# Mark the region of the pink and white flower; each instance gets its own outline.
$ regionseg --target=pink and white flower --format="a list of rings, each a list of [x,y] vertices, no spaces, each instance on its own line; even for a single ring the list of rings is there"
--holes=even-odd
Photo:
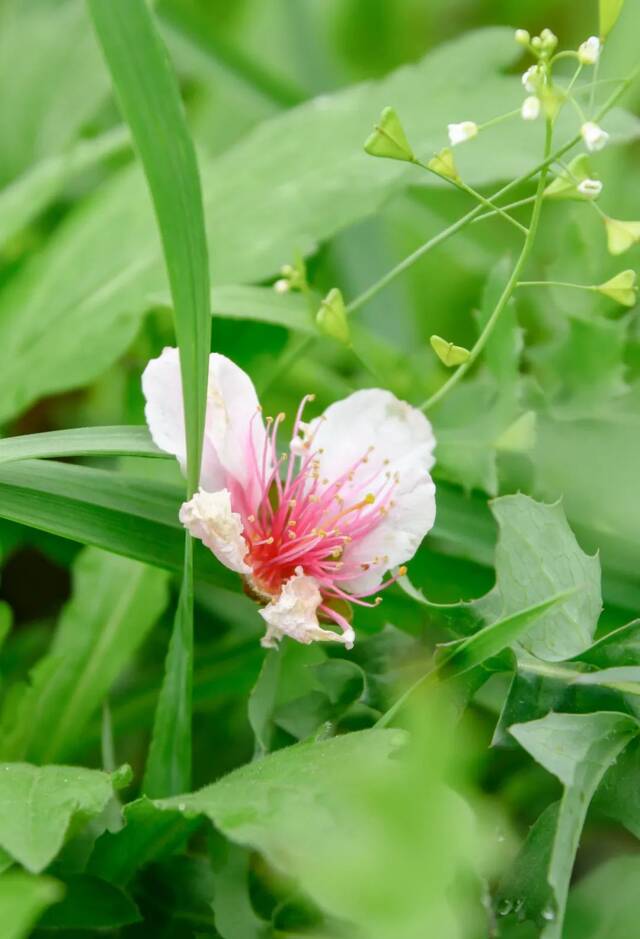
[[[323,415],[305,423],[302,412],[314,396],[304,397],[296,415],[288,453],[278,454],[277,435],[285,416],[263,419],[255,389],[248,375],[224,355],[211,354],[200,488],[180,509],[180,521],[225,565],[243,576],[250,593],[264,606],[259,611],[268,626],[262,643],[269,648],[285,635],[306,644],[316,640],[336,640],[351,648],[356,637],[344,613],[344,601],[364,606],[377,605],[380,599],[365,601],[404,574],[403,563],[411,558],[435,520],[435,488],[429,472],[433,464],[434,440],[430,423],[422,413],[383,389],[360,390],[330,406]],[[184,470],[186,453],[181,378],[177,348],[165,348],[159,357],[149,362],[142,377],[147,422],[155,444],[175,456]],[[392,568],[396,573],[384,579]]]

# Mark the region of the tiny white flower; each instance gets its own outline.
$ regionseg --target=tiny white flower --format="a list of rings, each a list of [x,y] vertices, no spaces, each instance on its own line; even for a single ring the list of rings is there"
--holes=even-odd
[[[283,278],[276,280],[273,286],[275,292],[279,294],[283,294],[287,293],[290,289],[290,280]]]
[[[591,199],[595,199],[599,197],[603,188],[602,181],[594,179],[588,178],[583,180],[578,184],[577,188],[580,193],[587,198]]]
[[[529,44],[530,40],[530,34],[527,30],[523,29],[517,29],[514,35],[515,41],[519,44],[525,46]]]
[[[582,125],[580,132],[583,139],[588,150],[592,152],[598,151],[604,148],[609,138],[609,134],[594,122],[588,121]]]
[[[448,134],[451,145],[454,146],[469,140],[476,136],[478,132],[478,127],[476,123],[471,121],[466,121],[459,123],[453,123],[448,125]]]
[[[540,71],[537,65],[532,65],[522,76],[522,83],[526,91],[532,94],[537,91],[540,83]]]
[[[534,121],[539,117],[541,109],[541,103],[539,98],[534,95],[530,95],[524,101],[521,110],[521,116],[524,121]]]
[[[594,65],[598,60],[601,49],[601,43],[599,38],[595,36],[591,36],[579,46],[578,53],[579,62],[584,65]]]

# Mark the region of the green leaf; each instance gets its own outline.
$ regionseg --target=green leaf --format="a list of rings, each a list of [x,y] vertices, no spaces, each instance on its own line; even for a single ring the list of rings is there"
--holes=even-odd
[[[563,922],[572,869],[589,804],[606,770],[639,731],[637,720],[627,715],[610,712],[596,712],[591,714],[575,715],[552,713],[539,720],[511,726],[510,732],[535,760],[560,780],[564,787],[549,862],[539,874],[545,877],[550,889],[545,905],[539,912],[542,929],[541,939],[560,939],[564,936]]]
[[[67,757],[79,741],[86,726],[113,684],[141,644],[168,601],[167,574],[130,560],[87,548],[74,563],[72,600],[64,608],[50,652],[33,670],[30,686],[20,705],[18,722],[5,730],[1,748],[5,758],[30,760],[39,763],[53,762]]]
[[[189,536],[185,543],[185,556],[183,576],[169,647],[165,663],[165,671],[156,708],[152,735],[143,782],[143,792],[152,797],[168,796],[190,787],[192,754],[191,734],[193,685],[193,643],[194,597],[193,542]]]
[[[19,523],[91,545],[175,572],[182,570],[184,555],[184,537],[177,513],[184,496],[180,488],[147,480],[136,480],[122,474],[50,461],[25,461],[0,466],[0,516]],[[196,578],[210,583],[236,584],[236,577],[229,577],[208,551],[196,545]]]
[[[562,606],[575,595],[580,586],[557,594],[528,608],[519,611],[493,623],[488,624],[472,635],[448,644],[438,646],[437,666],[445,670],[447,677],[457,676],[481,664],[518,641],[523,642],[533,624],[552,609]]]
[[[633,939],[637,929],[637,894],[640,877],[640,859],[633,855],[610,858],[588,873],[572,890],[569,896],[565,921],[564,939]]]
[[[99,879],[85,874],[80,874],[63,879],[66,891],[63,899],[48,909],[38,924],[40,928],[53,930],[64,929],[74,930],[83,929],[113,929],[141,921],[141,916],[135,904],[127,894],[117,887]]]
[[[599,25],[600,35],[603,40],[607,37],[615,25],[623,9],[624,0],[599,0]]]
[[[578,591],[560,607],[543,615],[539,623],[525,634],[520,641],[524,649],[533,655],[548,661],[560,661],[578,654],[590,645],[602,606],[600,586],[600,566],[597,556],[589,557],[580,548],[559,504],[543,505],[521,494],[495,499],[491,507],[499,526],[499,536],[495,554],[496,588],[477,604],[479,611],[491,617],[506,616],[549,597],[549,592]]]
[[[211,329],[209,302],[209,266],[200,180],[194,147],[188,130],[176,79],[146,3],[142,0],[88,0],[88,7],[109,68],[118,100],[143,166],[153,201],[162,240],[172,297],[181,366],[186,428],[188,489],[191,493],[198,487],[206,401]]]
[[[200,178],[195,152],[188,128],[175,76],[145,0],[88,0],[89,9],[111,73],[120,106],[128,123],[148,181],[160,231],[171,292],[180,358],[187,456],[186,469],[188,496],[199,487],[208,383],[211,334],[209,263]],[[186,535],[181,591],[166,662],[165,676],[160,692],[144,782],[147,791],[154,795],[167,795],[189,787],[191,775],[191,724],[193,669],[193,612],[194,590],[193,548],[190,534]]]
[[[62,766],[37,767],[26,763],[2,763],[0,767],[0,846],[18,862],[34,874],[40,872],[54,859],[62,847],[72,825],[79,826],[102,812],[113,795],[114,779],[104,772],[76,767]]]
[[[38,215],[62,189],[66,181],[74,178],[80,173],[97,165],[129,145],[128,134],[120,127],[91,140],[82,140],[62,155],[47,156],[0,191],[0,248]]]
[[[16,178],[24,169],[42,158],[61,153],[72,144],[79,131],[93,116],[100,104],[107,89],[104,72],[99,68],[99,54],[87,22],[86,13],[81,3],[66,2],[54,7],[45,2],[23,3],[19,0],[5,0],[2,13],[2,47],[0,57],[0,82],[4,88],[11,84],[12,94],[3,98],[0,104],[0,126],[5,143],[0,160],[0,184]],[[25,56],[29,57],[31,68],[24,68]]]
[[[62,896],[64,888],[60,883],[50,878],[29,876],[23,873],[11,872],[0,877],[0,921],[3,927],[3,939],[27,939],[32,933],[32,928],[45,908],[55,902]]]
[[[22,436],[9,437],[0,440],[0,463],[36,458],[56,458],[74,456],[105,455],[167,458],[168,455],[154,445],[146,426],[106,426],[68,429]]]
[[[151,862],[170,856],[184,848],[188,839],[198,826],[200,821],[187,820],[181,812],[161,811],[149,800],[144,797],[125,806],[123,810],[124,826],[117,832],[105,831],[96,842],[87,869],[89,873],[115,884],[124,885],[130,881],[138,870]]]
[[[181,804],[185,813],[205,813],[222,833],[234,841],[261,851],[272,865],[297,880],[303,890],[324,910],[346,921],[347,934],[370,939],[415,939],[415,935],[453,936],[464,919],[468,897],[458,878],[479,847],[472,834],[475,822],[466,804],[443,786],[443,747],[449,738],[442,715],[429,714],[429,725],[409,738],[402,732],[372,730],[351,733],[320,742],[299,743],[249,764],[199,792],[158,803],[174,809]],[[455,904],[449,903],[449,892],[456,883]],[[396,751],[406,744],[408,749],[401,754]]]
[[[237,286],[222,286],[213,288],[211,292],[211,304],[213,315],[221,318],[247,320],[281,326],[290,330],[316,336],[318,332],[314,325],[307,300],[300,292],[279,294],[271,287]]]
[[[216,929],[224,939],[268,939],[270,931],[265,923],[259,919],[253,909],[249,892],[249,852],[225,841],[214,854],[212,861],[214,876],[214,893],[213,906]]]

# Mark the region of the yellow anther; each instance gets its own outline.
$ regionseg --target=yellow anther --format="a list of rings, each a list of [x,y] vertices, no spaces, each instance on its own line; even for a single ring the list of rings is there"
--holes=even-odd
[[[407,567],[403,565],[398,568],[398,576],[405,576],[407,573]]]
[[[362,504],[373,504],[375,501],[375,495],[372,493],[368,493],[364,498],[362,501]]]

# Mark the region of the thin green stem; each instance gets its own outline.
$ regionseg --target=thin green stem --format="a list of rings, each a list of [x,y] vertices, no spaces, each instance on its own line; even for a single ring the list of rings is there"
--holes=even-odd
[[[557,281],[519,281],[516,285],[517,288],[526,287],[555,287],[579,289],[590,291],[596,290],[596,286]]]
[[[521,115],[521,108],[518,108],[490,119],[489,120],[478,125],[478,131],[486,129],[497,125],[515,116]]]
[[[499,214],[506,220],[521,231],[526,237],[527,229],[521,223],[507,214],[505,208],[496,205],[489,199],[464,182],[463,180],[454,178],[445,174],[441,173],[433,167],[423,162],[416,158],[414,164],[439,178],[458,189],[472,196],[485,207],[493,210],[493,214]]]
[[[557,61],[568,58],[578,58],[578,53],[574,50],[563,50],[563,51],[556,53],[551,59],[549,63],[551,65],[555,64]]]
[[[545,159],[543,168],[540,172],[528,235],[507,283],[491,315],[471,351],[468,359],[462,363],[444,384],[428,399],[420,406],[420,410],[427,411],[440,401],[463,377],[479,356],[502,312],[508,303],[515,289],[521,272],[530,254],[537,233],[548,172],[551,149],[553,125],[551,121],[547,119],[546,127],[544,155]]]
[[[531,195],[501,207],[505,211],[524,206],[533,203],[535,200],[535,195]],[[491,211],[480,215],[474,220],[472,224],[482,221],[495,215],[497,211]]]
[[[594,71],[594,80],[592,84],[591,91],[589,99],[589,108],[588,106],[589,114],[593,112],[595,104],[595,88],[600,68],[600,57],[598,57],[595,64]]]
[[[347,305],[347,312],[352,313],[364,306],[370,299],[387,286],[408,269],[430,250],[445,241],[451,236],[468,225],[485,217],[490,217],[488,213],[481,214],[481,205],[476,207],[440,233],[427,241]],[[505,195],[542,172],[546,172],[551,164],[556,161],[581,141],[579,132],[556,151],[527,173],[505,185],[490,197],[491,203]],[[297,343],[290,345],[281,356],[263,390],[270,387],[285,369],[299,356],[304,354],[314,341],[315,337],[308,337]],[[640,73],[640,64],[630,74],[627,78],[618,82],[619,87],[615,89],[599,110],[595,118],[596,123],[614,106]]]

